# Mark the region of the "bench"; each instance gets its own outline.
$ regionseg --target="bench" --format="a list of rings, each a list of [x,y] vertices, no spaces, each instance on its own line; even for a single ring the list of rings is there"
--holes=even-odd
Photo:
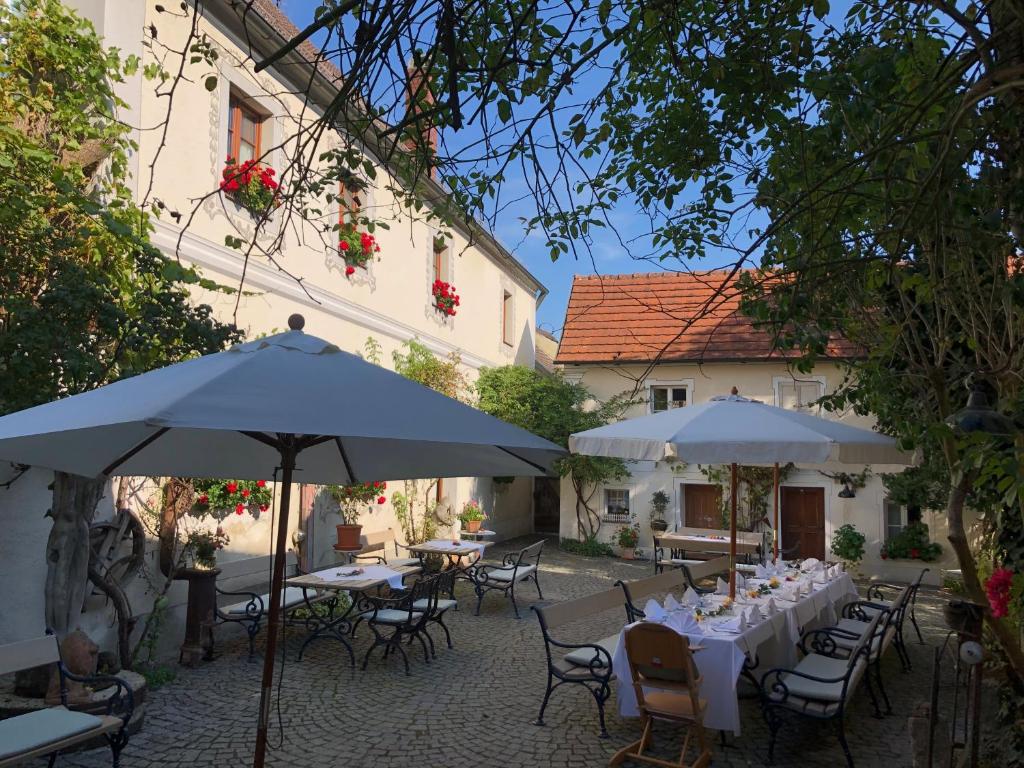
[[[420,560],[415,557],[400,557],[400,547],[393,529],[389,528],[383,531],[365,534],[361,538],[362,549],[352,555],[352,560],[374,560],[377,564],[388,565],[396,567],[405,566],[420,566]],[[393,556],[388,556],[388,544],[395,551]]]
[[[253,659],[255,638],[258,633],[270,602],[270,593],[261,594],[247,591],[227,591],[216,587],[217,595],[232,597],[242,597],[246,599],[223,606],[218,606],[215,611],[218,623],[236,623],[244,625],[248,637],[249,651],[249,661]],[[289,614],[300,608],[309,608],[319,602],[338,599],[336,595],[327,592],[321,593],[309,594],[309,590],[301,587],[285,587],[281,594],[282,617],[287,623]]]
[[[551,635],[552,631],[569,624],[590,618],[606,611],[623,608],[623,593],[618,587],[585,597],[548,606],[532,606],[538,617],[544,642],[547,665],[547,685],[536,724],[542,726],[545,709],[554,690],[566,683],[578,684],[588,689],[597,703],[602,738],[608,738],[605,722],[604,705],[611,694],[612,660],[618,640],[618,632],[593,643],[573,643],[557,640]]]
[[[0,676],[44,665],[56,664],[59,673],[61,705],[35,711],[0,720],[0,768],[17,765],[31,758],[50,755],[50,766],[60,752],[87,743],[100,736],[105,738],[111,748],[113,768],[119,767],[120,755],[128,741],[127,726],[132,716],[133,700],[131,689],[122,678],[107,675],[79,676],[67,669],[61,660],[56,635],[49,634],[42,637],[0,646]],[[104,714],[98,715],[67,709],[69,680],[89,685],[105,687],[115,686],[115,690],[106,700]]]

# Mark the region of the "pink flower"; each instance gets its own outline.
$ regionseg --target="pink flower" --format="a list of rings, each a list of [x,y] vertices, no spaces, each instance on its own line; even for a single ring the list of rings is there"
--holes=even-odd
[[[989,602],[993,617],[1000,618],[1008,616],[1009,603],[1014,572],[1008,568],[997,568],[986,581],[984,585]]]

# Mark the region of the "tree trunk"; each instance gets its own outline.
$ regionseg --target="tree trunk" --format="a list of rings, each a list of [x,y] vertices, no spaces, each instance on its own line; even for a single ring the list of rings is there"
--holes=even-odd
[[[88,571],[90,557],[89,538],[89,526],[94,516],[97,504],[103,495],[105,480],[88,478],[56,471],[53,487],[53,501],[50,515],[54,520],[47,544],[46,555],[48,567],[45,588],[45,624],[62,639],[76,628],[89,586]]]
[[[957,557],[961,570],[965,588],[970,599],[974,602],[986,607],[985,616],[1011,668],[1018,679],[1024,680],[1024,653],[1013,629],[1006,620],[994,618],[987,608],[988,600],[978,576],[977,566],[967,538],[963,517],[966,496],[971,484],[971,478],[965,474],[955,485],[950,494],[947,506],[948,539]]]
[[[190,482],[179,478],[169,478],[162,489],[159,528],[159,562],[161,571],[165,576],[172,578],[176,569],[180,566],[178,548],[177,525],[180,518],[193,505],[194,489]]]

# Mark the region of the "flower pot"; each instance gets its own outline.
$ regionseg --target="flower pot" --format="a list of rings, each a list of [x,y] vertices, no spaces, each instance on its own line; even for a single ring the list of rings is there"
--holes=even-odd
[[[667,531],[668,527],[668,522],[663,519],[659,518],[651,521],[651,527],[652,531],[659,532],[663,532]]]
[[[634,560],[634,547],[619,547],[619,553],[621,558],[627,560]]]
[[[339,550],[357,550],[361,548],[360,536],[362,525],[357,525],[340,524],[336,526],[337,536],[337,542],[335,548]]]
[[[479,532],[482,524],[482,520],[470,520],[465,522],[465,530],[470,533],[475,533]]]

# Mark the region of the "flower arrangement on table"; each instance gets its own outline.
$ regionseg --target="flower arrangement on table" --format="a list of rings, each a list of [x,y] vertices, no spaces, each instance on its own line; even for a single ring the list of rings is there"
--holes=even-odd
[[[432,293],[434,300],[434,306],[436,310],[447,316],[455,316],[456,312],[456,307],[460,306],[460,298],[455,292],[455,287],[449,283],[439,279],[434,281],[432,288]]]
[[[371,504],[383,505],[387,500],[384,492],[387,486],[383,480],[345,485],[333,485],[327,486],[328,493],[339,503],[339,512],[344,525],[355,525],[365,506],[372,508]]]
[[[458,517],[461,522],[464,529],[471,533],[476,533],[487,518],[478,501],[473,498],[464,504]]]
[[[339,254],[346,264],[345,275],[351,277],[357,267],[365,269],[367,264],[373,259],[375,254],[380,252],[380,247],[373,235],[365,231],[360,231],[353,226],[344,226],[339,233]]]
[[[694,616],[697,621],[700,622],[708,618],[715,617],[723,614],[725,610],[724,604],[714,608],[698,607],[694,608]]]
[[[235,199],[244,207],[255,213],[262,212],[272,205],[279,206],[279,184],[273,177],[277,174],[272,167],[259,164],[256,160],[249,160],[240,164],[229,154],[223,172],[219,189]]]
[[[768,584],[763,583],[752,588],[747,591],[747,596],[752,599],[771,594],[773,588]],[[776,586],[778,586],[778,582],[776,580]]]
[[[270,489],[265,480],[252,481],[244,480],[205,479],[195,481],[193,485],[196,495],[192,511],[193,516],[211,515],[220,521],[232,513],[240,515],[247,511],[252,515],[254,519],[258,519],[260,514],[268,510],[272,499]]]
[[[768,582],[768,587],[773,590],[780,587],[780,581],[776,576],[772,576]]]
[[[216,553],[224,547],[230,540],[222,528],[218,526],[215,532],[203,531],[197,531],[190,534],[186,542],[185,547],[190,554],[194,568],[201,570],[212,570],[216,565]]]

